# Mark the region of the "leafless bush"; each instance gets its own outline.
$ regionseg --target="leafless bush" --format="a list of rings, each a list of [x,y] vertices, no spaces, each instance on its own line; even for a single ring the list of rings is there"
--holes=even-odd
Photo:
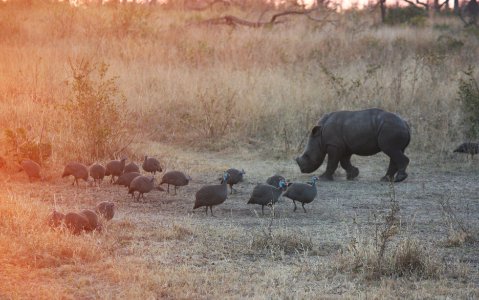
[[[253,234],[251,245],[251,249],[262,251],[267,250],[273,259],[279,259],[283,255],[289,255],[297,253],[304,253],[312,250],[313,246],[311,238],[305,233],[299,230],[293,230],[284,227],[278,228],[274,227],[275,214],[274,211],[274,205],[272,205],[272,210],[271,215],[268,221],[262,225],[261,231]]]
[[[395,243],[395,247],[392,247],[393,239],[399,232],[399,203],[396,197],[393,183],[390,184],[390,208],[388,213],[383,216],[383,223],[376,224],[375,237],[356,235],[343,253],[340,252],[336,258],[339,271],[358,273],[363,275],[365,279],[378,279],[383,276],[417,276],[425,278],[437,277],[444,270],[443,265],[438,255],[433,252],[430,248],[416,239],[409,236]]]
[[[447,195],[439,199],[438,203],[440,206],[443,217],[448,228],[448,236],[444,242],[446,246],[451,247],[457,247],[461,246],[465,243],[472,243],[477,241],[477,233],[470,224],[466,223],[466,221],[458,215],[457,211],[451,204],[450,199]]]

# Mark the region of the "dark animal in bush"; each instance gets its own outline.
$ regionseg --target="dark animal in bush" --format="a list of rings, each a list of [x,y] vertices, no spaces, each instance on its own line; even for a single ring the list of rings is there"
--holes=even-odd
[[[301,156],[295,159],[302,173],[311,173],[320,167],[326,155],[328,155],[328,161],[326,171],[319,177],[324,180],[333,180],[333,175],[339,163],[347,173],[347,179],[353,179],[359,175],[359,170],[350,163],[351,155],[371,156],[381,151],[390,157],[389,166],[385,176],[380,180],[400,182],[407,178],[406,169],[409,163],[409,158],[403,154],[410,141],[410,129],[406,121],[394,114],[377,108],[358,111],[342,111],[326,114],[319,120],[318,125],[313,127],[305,150]]]
[[[280,188],[280,182],[283,181],[287,184],[287,182],[285,178],[283,176],[279,175],[274,175],[270,177],[266,180],[266,183],[275,187]]]
[[[219,185],[206,185],[202,187],[196,192],[195,197],[195,204],[193,209],[197,209],[197,208],[205,206],[206,210],[205,209],[206,215],[209,207],[210,207],[211,215],[213,215],[212,207],[220,204],[224,202],[227,198],[228,193],[227,192],[227,182],[229,178],[229,174],[225,172],[222,179],[222,183]]]
[[[88,217],[85,215],[80,213],[70,212],[65,215],[64,221],[67,228],[74,234],[79,234],[83,232],[83,231],[87,231],[90,227],[90,223]]]
[[[94,179],[94,183],[100,185],[102,182],[106,172],[106,168],[103,166],[97,163],[91,166],[89,172],[90,172],[90,176]]]
[[[87,166],[84,165],[80,163],[74,162],[70,162],[72,163],[69,163],[65,166],[63,174],[62,173],[62,178],[70,175],[74,176],[74,180],[72,184],[73,186],[76,182],[77,186],[79,186],[78,179],[83,179],[86,183],[88,180],[89,174]]]
[[[479,153],[479,143],[467,142],[465,142],[457,147],[453,152],[470,154],[471,156],[472,159],[474,155]]]
[[[89,209],[85,209],[81,211],[80,214],[85,216],[86,217],[88,221],[88,225],[83,229],[86,231],[102,230],[99,222],[98,216],[95,211]]]
[[[165,184],[169,185],[168,186],[167,191],[169,194],[169,186],[172,185],[175,187],[175,194],[176,196],[177,187],[181,186],[185,186],[188,185],[188,184],[191,179],[191,177],[187,175],[180,171],[167,171],[163,176],[160,185]]]
[[[102,216],[102,217],[108,221],[112,219],[114,217],[115,209],[115,204],[112,202],[106,201],[104,201],[97,204],[95,209],[98,215]]]
[[[288,187],[283,196],[289,198],[293,200],[294,208],[295,212],[297,208],[295,201],[301,202],[304,212],[306,212],[304,205],[313,201],[317,195],[317,191],[316,182],[319,179],[315,175],[312,179],[312,184],[298,183],[293,183]]]
[[[22,160],[20,164],[22,168],[26,173],[28,175],[30,183],[33,179],[43,179],[40,173],[41,173],[41,168],[39,164],[32,160],[28,159],[24,160]]]
[[[54,209],[50,215],[49,216],[47,220],[49,226],[55,228],[55,227],[59,227],[62,223],[65,217],[65,216],[63,213],[59,212]]]
[[[132,180],[136,177],[140,176],[142,175],[138,172],[132,172],[130,173],[125,173],[120,176],[114,184],[121,185],[126,186],[124,187],[129,187]]]
[[[125,164],[126,158],[122,158],[121,160],[113,160],[107,163],[106,165],[106,169],[105,176],[110,176],[111,174],[111,182],[113,183],[116,175],[116,177],[118,177],[123,174],[123,170],[125,166]]]
[[[145,156],[144,163],[143,161],[142,167],[145,172],[149,172],[154,174],[152,175],[156,175],[156,172],[162,172],[162,169],[160,163],[157,159],[151,157]]]
[[[143,199],[144,198],[144,194],[150,192],[154,187],[154,182],[155,178],[154,177],[144,176],[136,176],[131,182],[129,188],[129,194],[131,194],[134,200],[135,192],[138,192],[138,196],[136,200],[139,201],[140,195]]]
[[[123,172],[124,173],[122,174],[129,173],[135,172],[140,173],[140,171],[139,167],[136,163],[132,162],[128,163],[130,164],[125,165]]]
[[[256,185],[249,200],[247,204],[257,204],[262,206],[262,213],[264,216],[264,206],[266,205],[270,206],[276,203],[279,197],[284,190],[287,186],[285,180],[281,179],[278,184],[279,188],[269,184],[260,184]]]
[[[229,175],[227,183],[230,187],[230,194],[232,194],[234,189],[233,190],[233,185],[243,181],[243,176],[245,173],[244,169],[240,171],[236,169],[232,168],[227,170],[226,169],[226,173],[230,174]],[[221,180],[223,180],[222,177]]]

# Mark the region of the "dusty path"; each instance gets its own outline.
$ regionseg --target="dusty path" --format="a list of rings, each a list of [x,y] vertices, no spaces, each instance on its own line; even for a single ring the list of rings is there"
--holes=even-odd
[[[300,174],[292,161],[266,161],[257,157],[245,159],[246,154],[197,154],[177,152],[166,164],[178,169],[186,170],[194,178],[189,186],[180,188],[176,196],[157,191],[148,194],[143,203],[133,202],[125,189],[105,183],[101,188],[83,186],[79,188],[69,186],[70,180],[55,179],[46,184],[36,183],[30,184],[19,175],[9,185],[11,192],[43,201],[47,205],[53,205],[53,198],[60,209],[80,209],[104,200],[115,201],[118,212],[108,228],[108,234],[113,235],[117,245],[113,252],[115,263],[133,276],[129,281],[125,272],[98,271],[86,266],[84,272],[100,280],[85,289],[72,292],[76,297],[94,291],[98,297],[215,297],[289,297],[344,296],[351,297],[372,295],[380,297],[419,297],[453,295],[461,297],[479,297],[479,244],[465,243],[458,247],[445,247],[444,242],[448,236],[450,225],[443,213],[439,201],[448,200],[457,217],[472,231],[476,232],[479,227],[479,162],[468,163],[460,159],[451,162],[448,167],[411,163],[408,181],[395,185],[396,198],[399,202],[401,227],[394,240],[413,237],[428,245],[442,257],[445,263],[460,262],[467,267],[466,278],[441,277],[436,280],[419,280],[416,284],[400,278],[393,284],[383,279],[369,288],[357,277],[337,271],[338,253],[346,250],[351,241],[360,237],[373,237],[376,227],[384,222],[382,218],[390,209],[390,185],[378,181],[387,165],[386,157],[356,158],[352,162],[359,167],[361,174],[357,181],[346,181],[344,171],[339,171],[335,182],[320,182],[318,196],[313,203],[306,205],[307,214],[300,208],[294,213],[292,201],[283,198],[275,207],[277,218],[272,221],[273,234],[310,242],[312,247],[306,252],[296,250],[279,254],[258,246],[271,221],[269,209],[265,209],[265,216],[261,216],[261,206],[246,205],[254,185],[275,173],[283,174],[292,181],[307,181],[311,175]],[[245,181],[237,186],[238,192],[230,196],[224,204],[214,208],[215,217],[205,216],[203,208],[193,212],[194,194],[201,185],[216,182],[222,170],[231,167],[244,168],[246,172]]]

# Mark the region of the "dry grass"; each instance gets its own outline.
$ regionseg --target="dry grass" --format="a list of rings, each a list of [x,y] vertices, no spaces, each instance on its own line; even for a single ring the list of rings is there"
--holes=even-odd
[[[479,298],[475,244],[462,235],[451,236],[451,248],[442,242],[450,227],[444,222],[434,194],[460,188],[451,198],[458,208],[477,214],[475,161],[466,166],[463,161],[453,160],[446,154],[461,137],[460,113],[456,100],[458,80],[463,70],[477,62],[479,41],[454,20],[437,18],[420,28],[376,26],[376,17],[366,12],[333,15],[337,25],[315,23],[297,17],[277,26],[259,29],[196,26],[191,24],[225,12],[255,20],[261,10],[219,9],[195,12],[169,7],[165,9],[123,6],[79,9],[46,3],[29,6],[12,3],[0,3],[0,122],[4,128],[25,128],[30,138],[50,142],[53,146],[52,158],[44,163],[47,181],[29,183],[24,173],[17,173],[18,166],[8,159],[0,177],[0,298],[70,299],[227,298]],[[293,213],[290,201],[280,201],[275,207],[279,218],[258,217],[244,202],[255,184],[278,172],[293,180],[307,181],[287,157],[300,151],[302,139],[323,112],[341,109],[355,109],[378,106],[402,114],[413,127],[409,181],[397,187],[402,199],[396,221],[384,231],[384,254],[378,252],[377,224],[371,224],[370,215],[390,207],[381,201],[388,188],[377,181],[387,163],[382,156],[354,159],[361,171],[360,180],[346,183],[340,170],[337,183],[320,184],[319,195],[306,214]],[[63,163],[71,159],[91,163],[93,159],[78,150],[78,137],[63,106],[72,93],[69,62],[83,59],[110,64],[108,77],[118,75],[118,87],[125,94],[132,112],[126,130],[137,139],[121,153],[138,162],[145,153],[159,158],[168,170],[181,169],[194,179],[175,196],[151,192],[144,203],[131,203],[124,190],[115,186],[70,188],[70,180],[60,178]],[[44,222],[53,204],[63,211],[91,207],[103,200],[114,201],[118,211],[101,233],[72,236],[66,232],[51,230]],[[244,168],[248,175],[235,194],[215,210],[216,218],[192,211],[195,192],[202,184],[216,182],[217,174],[230,167]],[[414,215],[419,222],[405,235],[398,224]],[[477,218],[467,214],[469,232],[475,232]],[[351,237],[351,222],[360,229]],[[420,159],[423,151],[428,160]]]
[[[137,134],[137,140],[151,139],[215,149],[229,147],[232,140],[239,144],[254,143],[256,147],[270,150],[269,145],[275,145],[273,152],[282,156],[297,152],[303,137],[322,113],[335,110],[379,107],[399,113],[409,121],[413,130],[412,149],[430,152],[450,151],[450,143],[461,140],[459,108],[456,101],[458,81],[462,71],[477,61],[478,39],[464,31],[457,20],[437,19],[420,28],[374,26],[375,17],[365,12],[348,15],[333,15],[337,25],[316,23],[300,18],[290,18],[285,24],[263,29],[213,27],[186,25],[224,13],[220,10],[193,12],[129,6],[75,9],[65,5],[39,5],[28,8],[13,4],[3,4],[0,56],[3,75],[0,79],[0,123],[8,128],[31,127],[31,135],[38,139],[43,129],[43,139],[54,143],[54,160],[89,160],[75,149],[76,134],[68,115],[59,108],[71,96],[72,86],[65,84],[73,79],[67,62],[88,59],[110,64],[109,76],[119,76],[118,84],[134,113],[130,121],[132,135]],[[243,11],[233,8],[229,13],[253,19],[259,14],[255,11]],[[19,14],[23,18],[11,18]]]

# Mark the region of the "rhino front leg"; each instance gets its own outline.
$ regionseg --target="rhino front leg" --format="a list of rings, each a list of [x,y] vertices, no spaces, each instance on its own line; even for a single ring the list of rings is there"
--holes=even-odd
[[[339,150],[335,147],[329,146],[327,151],[328,157],[327,167],[326,170],[320,177],[321,180],[329,181],[333,180],[333,175],[337,168],[340,160],[340,155]]]
[[[359,169],[353,166],[351,163],[350,158],[351,160],[351,155],[350,155],[343,157],[340,161],[341,166],[347,173],[347,178],[348,180],[352,180],[358,176],[359,174]]]

